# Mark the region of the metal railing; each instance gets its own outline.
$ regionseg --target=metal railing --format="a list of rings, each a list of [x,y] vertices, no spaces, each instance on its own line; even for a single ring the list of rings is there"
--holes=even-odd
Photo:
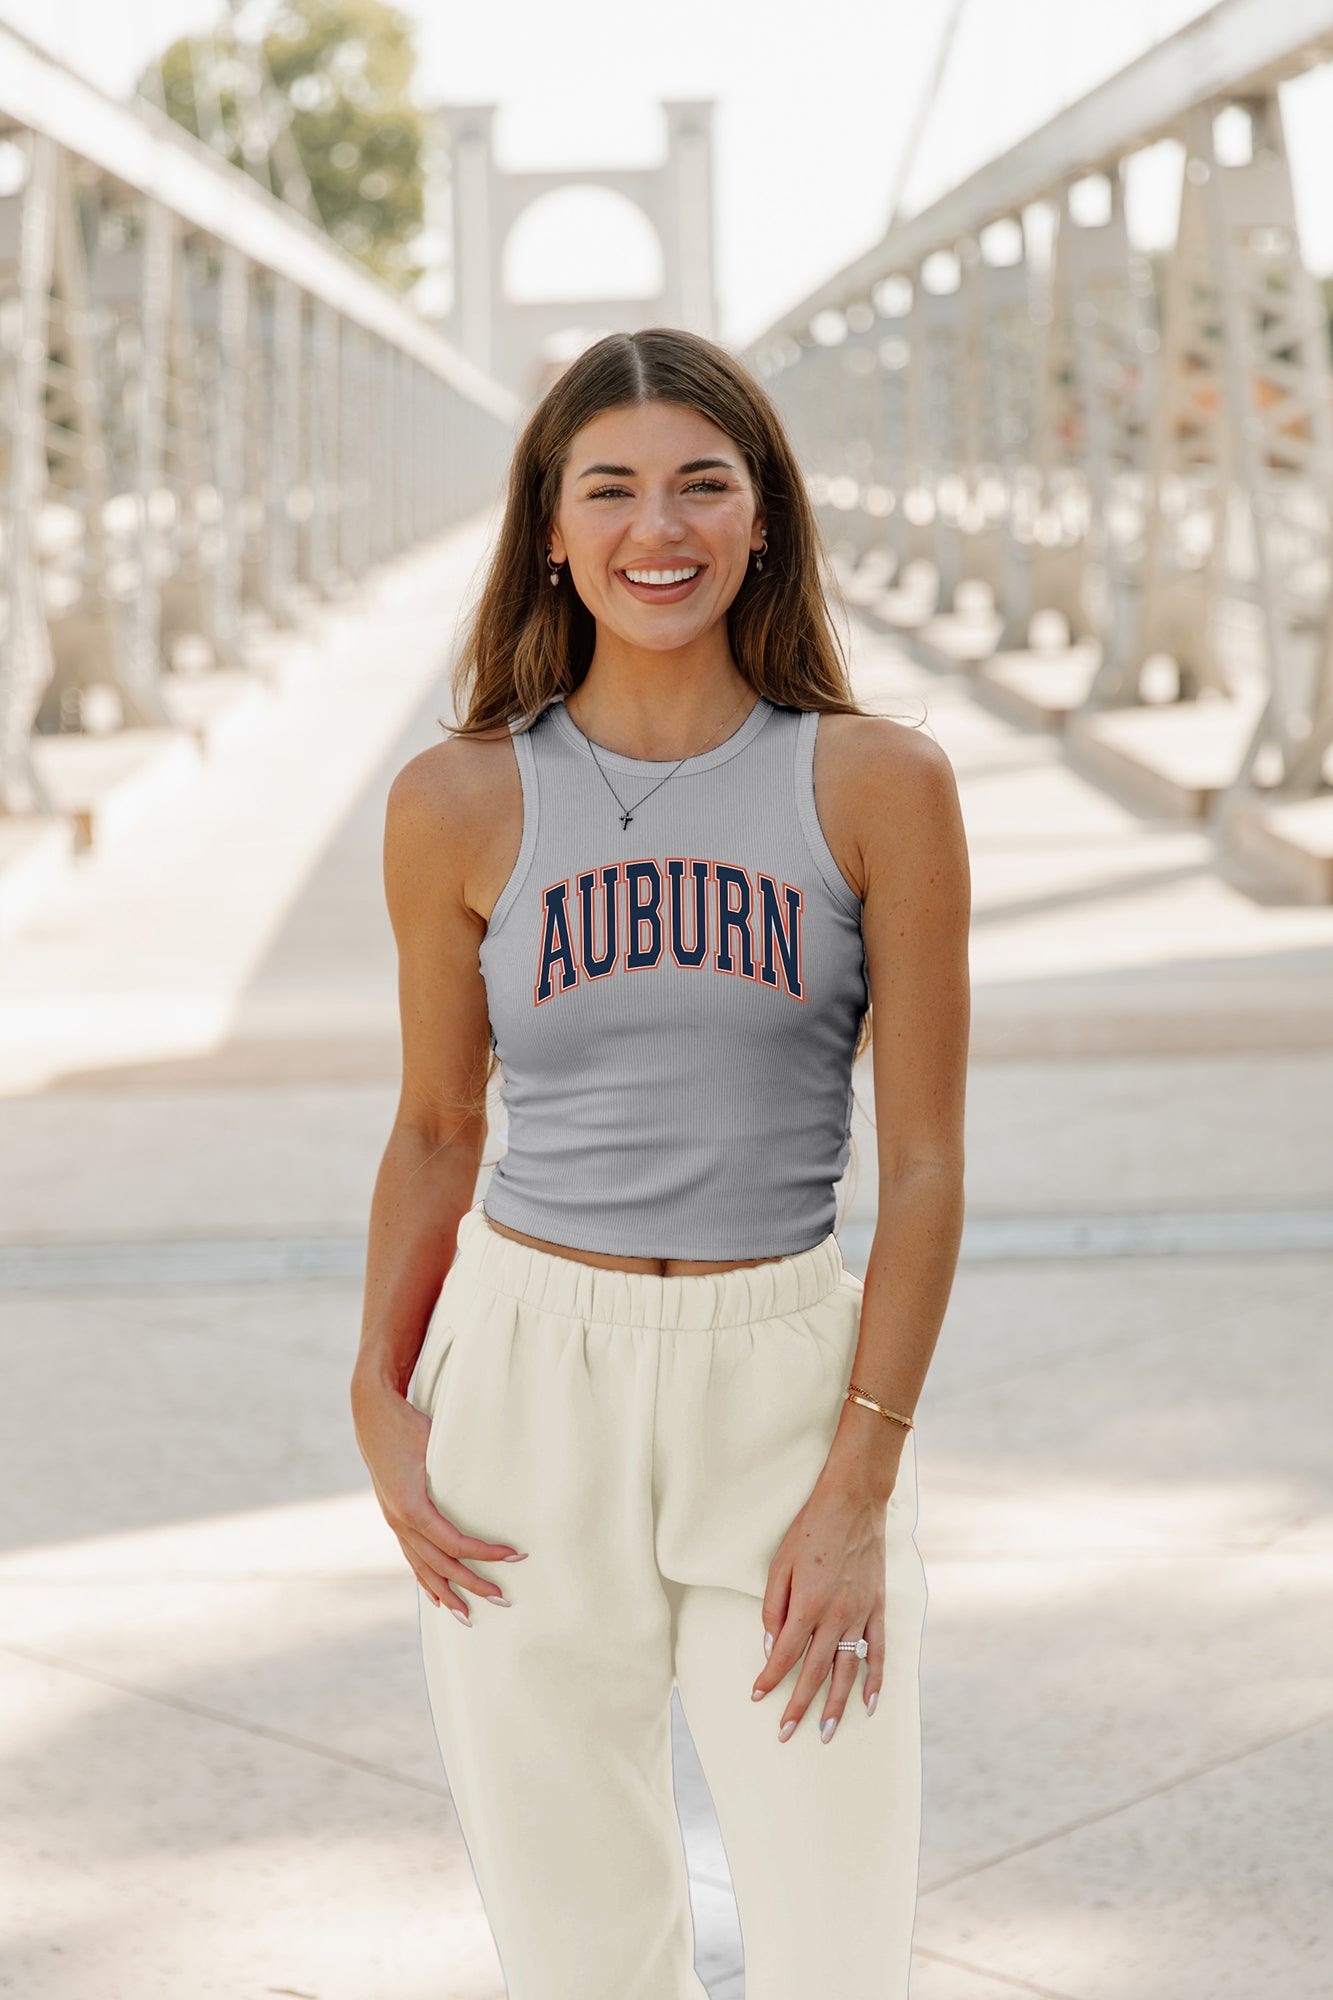
[[[1241,802],[1305,799],[1328,788],[1333,726],[1330,507],[1333,445],[1328,327],[1322,301],[1301,256],[1279,94],[1282,84],[1333,56],[1333,0],[1225,0],[918,214],[891,225],[880,242],[781,318],[745,351],[791,423],[828,534],[848,564],[934,584],[925,616],[953,612],[963,582],[989,586],[993,653],[1029,647],[1036,613],[1062,614],[1073,719],[1160,704],[1163,677],[1173,706],[1230,698],[1242,726],[1215,802],[1222,827]],[[1135,153],[1173,139],[1184,156],[1176,243],[1164,258],[1162,297],[1125,227],[1125,174]]]
[[[80,729],[90,688],[109,689],[124,725],[167,723],[164,685],[187,642],[213,667],[245,666],[244,619],[256,610],[280,626],[294,622],[301,597],[333,595],[375,564],[465,518],[496,494],[512,449],[519,407],[318,229],[149,105],[118,103],[0,24],[0,814],[37,813],[50,806],[31,749],[33,733]]]

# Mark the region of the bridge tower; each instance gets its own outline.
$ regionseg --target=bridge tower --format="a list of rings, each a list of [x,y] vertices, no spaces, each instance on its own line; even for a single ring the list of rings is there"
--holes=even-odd
[[[494,105],[443,105],[438,113],[450,166],[454,280],[454,305],[442,329],[473,363],[521,397],[534,399],[547,386],[549,343],[576,322],[604,331],[631,330],[654,324],[673,324],[715,339],[717,323],[713,231],[711,100],[663,102],[669,143],[663,163],[650,168],[509,172],[496,167],[493,148]],[[631,201],[651,225],[660,244],[663,275],[661,290],[650,296],[518,301],[505,297],[503,283],[503,248],[517,220],[539,199],[554,192],[587,187],[608,190]]]

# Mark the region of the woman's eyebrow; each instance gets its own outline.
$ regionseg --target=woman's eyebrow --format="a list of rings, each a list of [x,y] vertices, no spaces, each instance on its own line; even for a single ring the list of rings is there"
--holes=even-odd
[[[715,468],[734,470],[732,463],[722,458],[708,457],[689,461],[678,468],[678,476]],[[623,465],[600,463],[588,466],[578,475],[579,479],[594,475],[634,476],[633,468]]]

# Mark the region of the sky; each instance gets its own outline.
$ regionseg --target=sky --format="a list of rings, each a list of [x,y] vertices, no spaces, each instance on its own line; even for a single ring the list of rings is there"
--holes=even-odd
[[[491,8],[445,0],[398,3],[416,25],[419,97],[427,102],[495,103],[497,164],[514,169],[649,165],[662,155],[661,98],[714,98],[716,257],[721,339],[741,345],[882,235],[910,132],[935,64],[953,0],[792,0],[679,0],[658,16],[595,0],[507,0]],[[1084,7],[1067,0],[965,0],[948,63],[904,191],[904,207],[916,209],[1205,8],[1195,0],[1116,0],[1112,7]],[[207,28],[218,9],[207,0],[0,0],[0,15],[117,96],[127,93],[145,57],[183,31]],[[1303,240],[1313,269],[1333,269],[1333,207],[1321,197],[1333,170],[1333,71],[1332,67],[1289,88],[1285,100]],[[566,202],[563,222],[514,233],[508,265],[516,288],[533,296],[583,282],[602,232],[580,225],[578,204]],[[1172,240],[1178,170],[1146,160],[1131,189],[1130,230],[1147,248]],[[642,227],[605,240],[606,284],[646,264]]]

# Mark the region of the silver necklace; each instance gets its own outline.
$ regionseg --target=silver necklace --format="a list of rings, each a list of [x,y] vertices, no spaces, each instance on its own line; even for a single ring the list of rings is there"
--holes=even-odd
[[[713,739],[744,703],[745,698],[743,694],[740,702],[718,726],[700,751],[683,756],[663,778],[659,781],[637,802],[633,808],[627,808],[616,793],[605,770],[596,754],[596,749],[591,739],[585,735],[584,739],[587,743],[596,764],[617,803],[620,810],[622,828],[627,828],[638,809],[658,789],[667,782],[687,759],[689,755],[702,755]],[[566,711],[568,714],[568,701],[566,697]]]

